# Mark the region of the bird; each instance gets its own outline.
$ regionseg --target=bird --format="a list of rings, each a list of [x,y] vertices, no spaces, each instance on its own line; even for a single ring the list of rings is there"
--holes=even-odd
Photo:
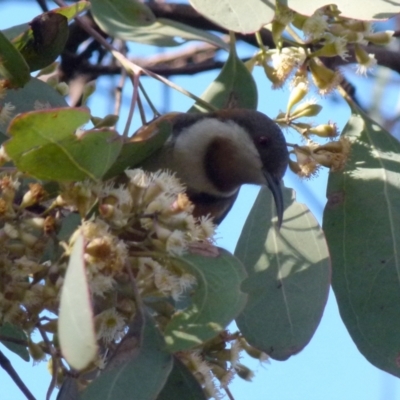
[[[232,207],[238,195],[240,187],[244,184],[266,185],[272,193],[275,203],[279,228],[282,223],[284,208],[281,181],[288,165],[289,155],[284,135],[276,123],[263,113],[248,109],[224,109],[207,113],[174,113],[168,118],[172,128],[171,133],[165,144],[142,164],[143,169],[151,172],[162,169],[171,170],[186,185],[188,198],[194,205],[194,217],[209,215],[213,216],[215,224],[220,224]]]

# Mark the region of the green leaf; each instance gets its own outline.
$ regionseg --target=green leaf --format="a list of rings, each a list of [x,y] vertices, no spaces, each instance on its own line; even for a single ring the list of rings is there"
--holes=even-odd
[[[170,113],[162,116],[143,127],[134,135],[130,141],[123,144],[121,151],[116,161],[105,175],[104,179],[109,179],[121,173],[126,169],[135,167],[151,156],[155,151],[162,147],[165,142],[170,135],[172,129],[171,120],[177,113]],[[142,136],[144,132],[145,137]]]
[[[397,2],[382,0],[369,1],[366,7],[366,1],[358,0],[351,1],[345,0],[334,0],[333,4],[337,5],[339,9],[342,13],[341,16],[361,20],[387,19],[394,16],[400,12],[400,4]],[[302,14],[311,15],[319,8],[327,5],[330,1],[322,0],[277,0],[282,4]]]
[[[329,291],[330,275],[330,264],[328,251],[322,231],[315,219],[306,206],[295,201],[294,192],[290,189],[284,189],[285,212],[282,226],[280,230],[270,224],[274,214],[274,202],[270,191],[264,187],[260,192],[246,222],[234,254],[243,262],[249,276],[242,285],[242,290],[249,295],[247,305],[236,321],[240,330],[251,345],[265,352],[275,359],[284,360],[302,350],[311,339],[321,319]]]
[[[6,337],[25,341],[29,341],[24,331],[20,328],[8,322],[6,322],[0,326],[0,335]],[[11,351],[19,356],[25,361],[29,361],[30,357],[29,352],[26,346],[19,344],[14,343],[6,340],[0,340],[1,343],[5,346]]]
[[[29,68],[24,58],[18,50],[7,38],[0,30],[0,76],[9,81],[8,86],[17,88],[22,87],[30,80],[30,73]]]
[[[353,106],[351,116],[343,132],[343,136],[352,142],[351,154],[344,171],[330,173],[327,192],[328,202],[325,209],[323,226],[328,242],[332,259],[332,284],[337,300],[341,316],[349,332],[361,353],[374,365],[400,378],[399,350],[400,346],[400,285],[399,281],[400,261],[399,251],[400,247],[400,143],[381,127],[371,120],[359,109]]]
[[[174,352],[187,349],[200,344],[214,337],[226,327],[242,310],[246,301],[246,295],[240,291],[240,286],[246,275],[243,267],[239,260],[223,249],[219,249],[219,257],[208,257],[192,254],[176,259],[177,263],[188,272],[197,278],[197,286],[194,290],[191,306],[176,313],[166,327],[165,336],[168,350]]]
[[[275,12],[275,3],[270,1],[260,0],[217,0],[190,0],[190,3],[197,11],[208,19],[228,30],[245,34],[253,33],[259,30],[265,25],[273,20]]]
[[[77,108],[66,108],[37,111],[21,114],[14,118],[9,127],[8,133],[12,138],[5,143],[7,153],[19,169],[39,179],[65,181],[77,181],[87,179],[99,180],[115,161],[121,149],[122,144],[117,134],[111,130],[97,130],[87,131],[79,137],[75,135],[75,130],[88,121],[90,117],[88,110]]]
[[[207,400],[207,397],[198,381],[183,363],[175,356],[173,368],[164,387],[159,395],[158,394],[157,400],[173,400],[177,399],[182,400]]]
[[[81,400],[109,400],[113,399],[124,400],[132,400],[133,396],[135,400],[145,400],[156,399],[165,383],[173,365],[173,359],[171,355],[164,350],[165,345],[163,337],[156,327],[150,317],[146,314],[141,344],[139,339],[125,337],[119,346],[128,344],[128,348],[120,356],[126,355],[124,360],[121,356],[117,362],[113,362],[107,368],[98,378],[94,380],[82,394]],[[126,344],[127,339],[131,342]]]
[[[235,43],[231,43],[231,48],[229,56],[225,64],[217,78],[209,86],[200,97],[207,102],[219,109],[230,108],[243,108],[256,110],[258,97],[257,87],[253,77],[236,53]],[[189,112],[210,112],[196,102]]]
[[[21,53],[25,59],[31,71],[35,71],[45,67],[52,63],[60,54],[63,50],[67,41],[69,32],[68,27],[68,18],[61,14],[52,11],[40,15],[32,20],[29,25],[31,27],[13,40],[13,44]]]
[[[61,227],[58,233],[57,232],[57,237],[60,242],[63,241],[68,242],[71,236],[81,223],[82,219],[78,213],[71,213],[66,216],[67,217],[62,218]]]
[[[149,7],[142,3],[136,0],[92,0],[91,3],[92,8],[91,11],[96,22],[102,30],[112,36],[118,37],[120,35],[124,39],[125,35],[129,35],[129,29],[138,26],[147,26],[155,21],[155,17]]]
[[[215,45],[221,48],[226,48],[226,44],[217,36],[203,30],[193,28],[185,24],[166,19],[156,19],[151,10],[143,3],[133,0],[91,0],[93,16],[96,22],[103,31],[114,37],[124,40],[165,47],[166,46],[176,46],[182,44],[182,40],[177,40],[178,37],[184,40],[195,40],[204,41]]]
[[[13,111],[13,116],[22,113],[42,108],[61,107],[67,107],[68,105],[64,98],[55,90],[52,87],[40,80],[32,77],[29,82],[22,88],[18,89],[8,89],[6,92],[6,96],[1,100],[1,104],[11,103],[15,108]],[[0,134],[6,132],[8,125],[11,120],[6,122],[0,121]]]
[[[79,233],[76,238],[71,253],[61,292],[58,325],[58,335],[62,354],[71,367],[78,370],[85,368],[97,355],[97,344],[90,293],[88,287],[84,257],[85,245],[83,234]]]

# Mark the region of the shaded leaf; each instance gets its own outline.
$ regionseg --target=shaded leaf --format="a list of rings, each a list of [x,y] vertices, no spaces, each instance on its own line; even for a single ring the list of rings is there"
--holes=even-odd
[[[25,112],[43,108],[62,107],[67,107],[68,105],[64,98],[57,91],[47,84],[40,80],[32,77],[27,84],[23,88],[13,89],[9,89],[6,91],[6,95],[1,102],[2,104],[11,103],[15,108],[12,112],[12,116]],[[11,120],[4,122],[0,121],[0,140],[1,144],[8,138],[5,133]]]
[[[0,335],[6,337],[25,341],[29,341],[24,331],[20,328],[8,322],[6,322],[0,326]],[[25,361],[30,361],[30,356],[27,347],[21,344],[17,344],[10,341],[4,340],[0,340],[1,343],[5,346],[11,351],[19,356]]]
[[[71,253],[61,292],[58,325],[58,334],[61,350],[64,357],[71,367],[78,370],[82,370],[96,357],[97,351],[97,345],[90,294],[87,281],[86,271],[84,257],[84,246],[85,244],[83,234],[79,233],[76,238]]]
[[[29,81],[30,77],[30,73],[29,68],[24,58],[18,50],[0,30],[0,77],[2,77],[8,81],[7,86],[17,88],[22,87]]]
[[[344,170],[340,172],[330,173],[327,192],[328,201],[324,213],[324,228],[332,257],[332,284],[337,300],[341,316],[349,332],[361,353],[375,366],[400,377],[400,283],[399,279],[400,261],[399,251],[400,247],[400,143],[381,127],[369,118],[354,105],[351,116],[343,132],[343,136],[352,142],[351,155]]]
[[[228,58],[217,78],[213,81],[200,97],[205,101],[219,109],[228,108],[243,108],[256,110],[258,99],[257,87],[253,77],[236,53],[235,43],[231,43],[231,50]],[[201,105],[196,102],[189,112],[210,112],[206,109]]]
[[[217,36],[203,30],[194,28],[182,23],[162,18],[156,19],[151,10],[144,4],[134,0],[105,0],[95,0],[91,2],[93,15],[96,22],[100,28],[110,35],[127,41],[131,41],[158,46],[176,46],[182,44],[182,40],[197,40],[208,42],[222,48],[226,48],[226,44]],[[176,40],[177,37],[182,39]]]
[[[198,281],[191,299],[193,303],[187,308],[176,313],[166,327],[165,336],[168,350],[174,352],[187,349],[200,344],[214,337],[226,327],[242,310],[246,301],[246,295],[240,291],[240,286],[246,275],[243,267],[239,260],[225,250],[220,249],[220,255],[213,258],[190,254],[176,259],[176,263],[189,273],[195,276]]]
[[[400,4],[397,2],[382,0],[367,1],[369,2],[361,1],[334,0],[333,4],[337,5],[341,12],[341,16],[361,20],[386,19],[394,16],[400,12]],[[331,3],[325,0],[306,0],[308,1],[300,0],[278,0],[279,2],[296,11],[302,14],[308,15],[312,14],[319,8]]]
[[[207,400],[207,397],[198,381],[183,363],[178,358],[174,357],[174,361],[173,368],[164,387],[159,395],[158,394],[157,400]]]
[[[69,239],[73,233],[78,227],[82,221],[81,216],[77,213],[71,213],[65,217],[62,218],[61,227],[57,235],[58,240],[68,242]]]
[[[120,151],[122,144],[117,134],[111,130],[97,130],[87,131],[79,137],[75,135],[75,130],[88,121],[90,117],[88,110],[77,108],[66,108],[38,111],[21,114],[14,118],[8,129],[8,133],[12,138],[5,143],[6,152],[19,169],[39,179],[64,181],[69,180],[77,181],[87,179],[99,180],[115,161]]]
[[[197,11],[208,19],[228,30],[245,34],[253,33],[259,30],[265,25],[272,21],[275,13],[275,3],[265,0],[221,0],[217,1],[213,0],[190,0],[190,3]]]
[[[132,346],[127,351],[126,359],[119,362],[112,363],[112,368],[105,370],[98,378],[94,380],[82,394],[81,400],[101,400],[106,399],[131,400],[133,395],[136,400],[143,400],[156,399],[164,385],[171,370],[173,365],[173,360],[171,355],[164,350],[165,345],[163,337],[154,324],[154,321],[146,314],[142,343],[132,341]],[[121,343],[124,343],[125,337]]]
[[[121,173],[126,169],[135,167],[151,156],[155,151],[161,148],[171,133],[172,127],[172,119],[180,113],[169,113],[164,115],[163,115],[146,125],[142,127],[134,134],[130,140],[122,145],[121,151],[116,161],[106,174],[104,178],[107,179],[111,178]]]
[[[234,254],[243,262],[249,276],[242,285],[242,290],[249,295],[247,305],[236,320],[239,329],[251,345],[265,352],[275,359],[284,360],[302,350],[310,340],[320,322],[329,292],[330,274],[329,256],[323,233],[317,222],[306,206],[295,201],[294,192],[290,189],[284,189],[285,211],[281,230],[271,225],[271,220],[275,214],[273,197],[269,190],[263,186],[247,219]]]
[[[25,59],[31,71],[35,71],[45,67],[52,63],[60,54],[63,50],[67,41],[69,32],[68,27],[68,19],[64,15],[54,12],[47,12],[33,19],[29,24],[30,28],[15,38],[13,41],[14,46],[19,50]]]

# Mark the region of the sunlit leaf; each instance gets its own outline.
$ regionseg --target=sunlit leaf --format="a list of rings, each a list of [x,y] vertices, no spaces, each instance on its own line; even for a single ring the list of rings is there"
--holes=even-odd
[[[176,313],[166,327],[165,334],[168,349],[173,352],[190,348],[200,344],[214,337],[226,327],[242,310],[246,301],[246,295],[240,290],[240,286],[246,275],[243,267],[239,260],[225,250],[220,249],[220,255],[216,257],[207,257],[190,254],[175,260],[185,270],[196,277],[197,285],[193,290],[192,303],[189,307]]]
[[[6,322],[0,326],[0,336],[15,339],[21,340],[27,342],[28,339],[24,331],[20,328],[8,322]],[[30,360],[29,350],[28,352],[27,346],[10,341],[4,340],[0,340],[1,343],[11,351],[21,357],[25,362]]]
[[[8,86],[17,88],[22,87],[29,81],[30,77],[30,73],[29,68],[24,58],[18,50],[0,30],[0,77],[8,81]]]
[[[140,338],[129,337],[125,337],[119,346],[125,346],[124,340],[129,342],[123,352],[120,352],[120,358],[114,362],[111,358],[111,363],[101,375],[91,383],[87,389],[82,393],[81,400],[109,400],[113,399],[124,400],[132,400],[134,393],[134,398],[139,400],[156,399],[165,383],[173,365],[173,360],[171,355],[164,350],[165,345],[163,337],[151,318],[146,314],[142,340],[140,344]]]
[[[228,30],[245,34],[253,33],[259,30],[273,19],[275,10],[275,6],[274,2],[255,0],[217,0],[190,0],[191,5],[201,14],[212,21]]]
[[[132,0],[119,0],[115,1],[107,0],[92,0],[92,11],[96,22],[104,31],[110,35],[127,41],[131,41],[158,46],[176,46],[187,40],[198,40],[207,42],[222,48],[226,48],[226,44],[217,36],[203,30],[194,28],[186,24],[162,18],[156,19],[151,10],[144,4],[138,1]]]
[[[331,4],[336,4],[341,12],[341,16],[363,20],[384,19],[391,18],[400,12],[400,5],[397,1],[375,0],[371,0],[367,1],[363,0],[355,0],[351,1],[345,0],[336,0],[333,2],[326,0],[306,0],[308,1],[300,0],[278,0],[279,2],[296,11],[302,14],[311,15],[319,8]]]
[[[85,241],[82,233],[79,233],[76,238],[71,253],[61,292],[58,326],[58,334],[61,350],[64,357],[70,365],[72,367],[78,370],[85,368],[96,356],[97,352],[97,344],[94,326],[93,314],[90,295],[87,281],[84,257],[84,249]]]
[[[328,295],[330,280],[330,264],[328,250],[323,233],[317,222],[306,206],[295,201],[294,192],[289,189],[284,189],[285,210],[282,227],[278,230],[276,226],[271,226],[271,220],[275,216],[274,203],[271,193],[267,188],[262,188],[246,222],[234,254],[243,262],[249,276],[242,285],[242,289],[249,297],[245,308],[236,320],[238,327],[249,343],[278,360],[284,360],[303,349],[311,339],[321,319]]]
[[[324,212],[324,227],[332,258],[332,284],[337,300],[341,316],[349,332],[361,353],[374,365],[400,378],[400,282],[399,278],[400,264],[400,143],[386,131],[353,105],[352,114],[343,132],[343,136],[352,142],[351,153],[344,171],[330,173],[327,192],[328,202]]]
[[[87,131],[78,137],[74,131],[88,121],[90,117],[88,110],[77,108],[66,108],[37,111],[18,115],[9,126],[8,133],[12,138],[5,143],[7,153],[19,169],[39,179],[52,180],[69,180],[100,179],[115,161],[121,149],[122,143],[116,133],[111,130],[97,130]]]
[[[200,97],[207,102],[219,109],[228,108],[246,108],[256,110],[258,99],[257,87],[253,77],[244,64],[237,55],[234,43],[232,43],[229,56],[224,66],[218,76],[207,88]],[[196,103],[188,112],[209,112],[201,105]]]

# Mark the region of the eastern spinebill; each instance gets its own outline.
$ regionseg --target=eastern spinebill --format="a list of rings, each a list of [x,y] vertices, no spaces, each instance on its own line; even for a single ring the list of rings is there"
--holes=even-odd
[[[237,197],[241,184],[267,185],[272,193],[276,207],[279,227],[282,222],[284,208],[281,185],[281,181],[287,167],[289,157],[284,135],[275,122],[260,112],[244,109],[228,109],[209,113],[177,113],[170,121],[172,125],[172,133],[162,148],[144,162],[143,169],[151,171],[166,169],[173,171],[187,185],[187,195],[195,206],[194,215],[198,216],[210,214],[218,225],[230,210]]]

